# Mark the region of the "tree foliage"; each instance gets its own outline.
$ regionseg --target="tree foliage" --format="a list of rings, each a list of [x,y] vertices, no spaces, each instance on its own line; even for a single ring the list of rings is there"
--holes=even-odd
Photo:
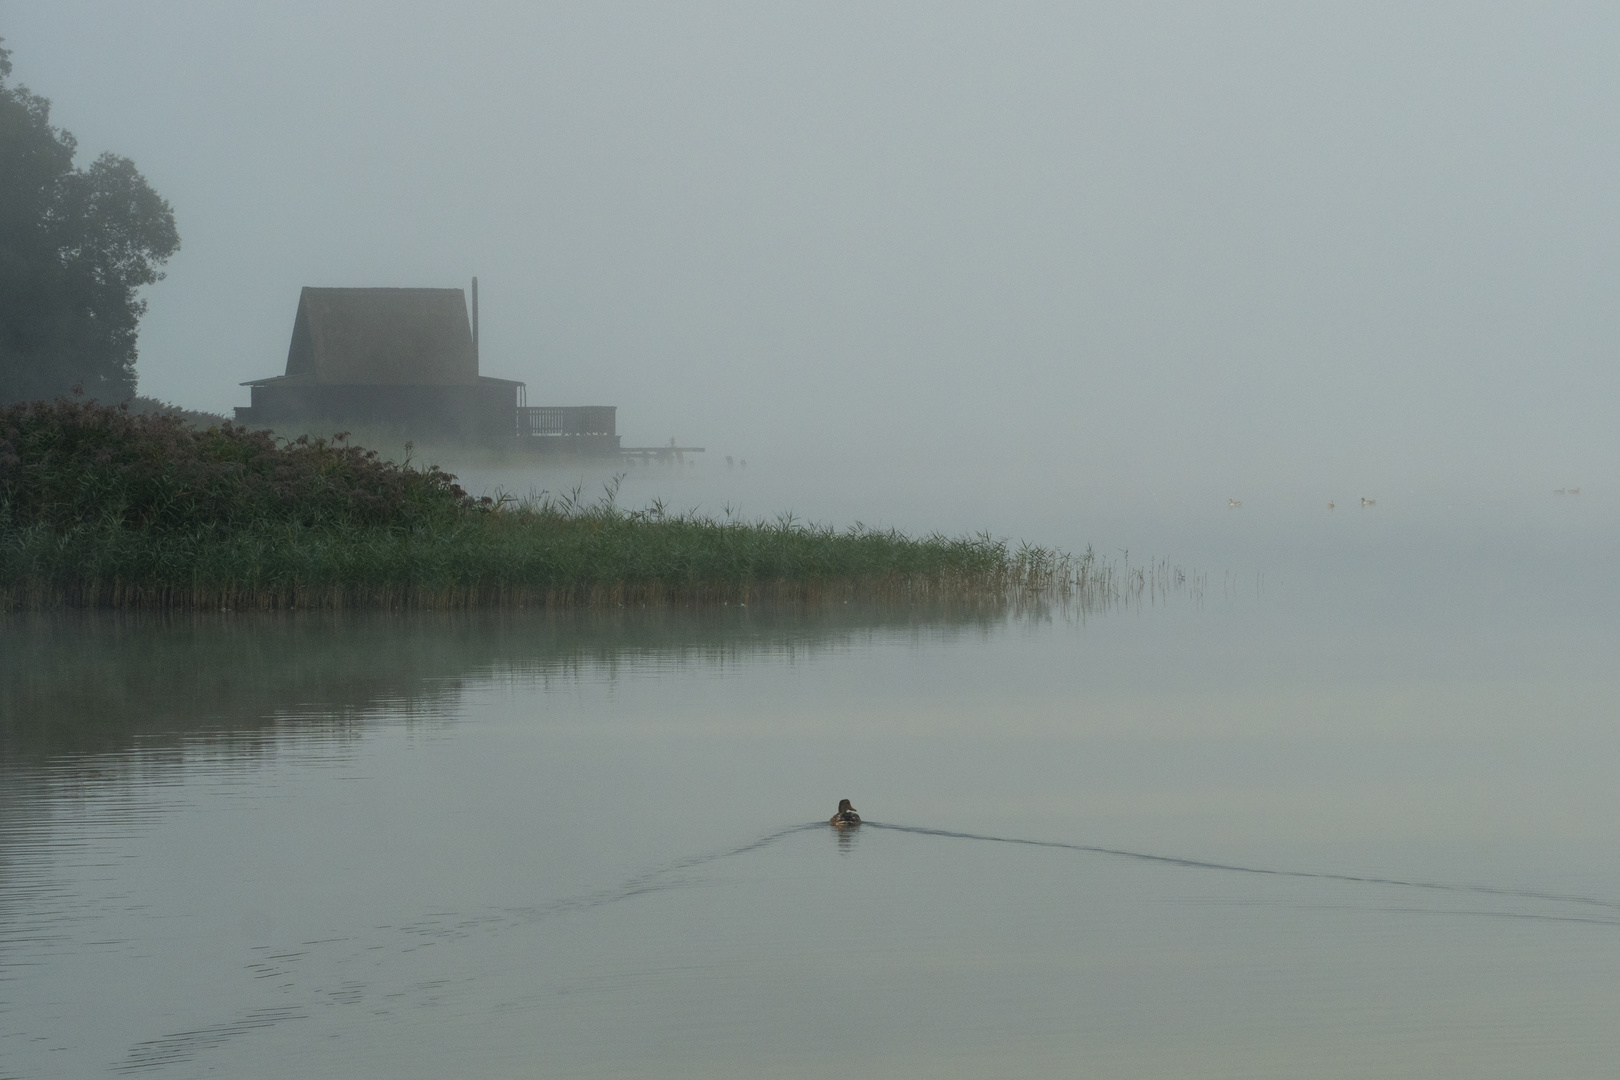
[[[180,247],[171,206],[151,188],[130,159],[106,152],[84,169],[74,168],[75,138],[50,124],[50,102],[21,85],[6,86],[12,70],[8,51],[0,47],[0,402],[53,398],[80,386],[88,396],[105,401],[123,401],[134,393],[137,328],[146,307],[136,290],[163,278],[158,269]]]

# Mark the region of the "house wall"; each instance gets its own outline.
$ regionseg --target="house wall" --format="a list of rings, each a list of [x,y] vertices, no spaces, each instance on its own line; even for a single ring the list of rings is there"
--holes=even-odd
[[[238,423],[272,426],[279,424],[317,422],[398,428],[413,436],[472,441],[506,440],[515,436],[517,417],[517,388],[511,384],[434,386],[388,385],[315,385],[295,386],[252,386],[250,407],[235,410]]]

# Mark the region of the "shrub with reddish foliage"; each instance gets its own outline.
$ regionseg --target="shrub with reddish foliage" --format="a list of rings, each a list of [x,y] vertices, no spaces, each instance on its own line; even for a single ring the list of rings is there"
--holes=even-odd
[[[95,524],[167,531],[223,533],[263,525],[296,524],[308,527],[413,527],[441,521],[480,508],[455,482],[455,477],[432,466],[422,470],[382,460],[375,452],[346,444],[341,434],[332,440],[301,438],[290,442],[228,423],[200,430],[169,414],[131,415],[126,409],[58,399],[0,407],[0,523],[14,528],[45,525],[59,531]]]

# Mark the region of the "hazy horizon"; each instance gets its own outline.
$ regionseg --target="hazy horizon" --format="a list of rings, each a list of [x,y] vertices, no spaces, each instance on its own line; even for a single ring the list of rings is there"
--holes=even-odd
[[[530,404],[615,404],[627,445],[677,438],[756,461],[880,462],[898,473],[942,460],[1025,481],[1036,498],[1071,480],[1077,491],[1336,491],[1345,498],[1385,487],[1604,492],[1617,452],[1616,202],[1619,11],[1596,6],[837,4],[801,8],[742,5],[110,4],[1,2],[0,25],[20,82],[53,101],[53,121],[78,137],[80,164],[106,149],[129,156],[175,209],[183,244],[141,325],[140,393],[226,413],[249,398],[239,382],[282,371],[300,286],[480,286],[483,372],[527,381]]]

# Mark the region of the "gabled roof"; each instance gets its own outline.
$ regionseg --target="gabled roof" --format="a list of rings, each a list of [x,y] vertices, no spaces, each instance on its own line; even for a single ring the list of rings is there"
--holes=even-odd
[[[464,385],[478,383],[478,365],[463,293],[460,289],[367,288],[304,288],[301,293],[284,378],[275,380],[301,384],[392,385]]]

